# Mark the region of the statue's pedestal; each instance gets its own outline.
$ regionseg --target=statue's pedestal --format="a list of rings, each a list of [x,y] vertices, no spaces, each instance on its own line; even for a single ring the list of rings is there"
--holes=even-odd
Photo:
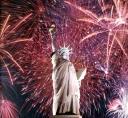
[[[50,117],[52,118],[82,118],[82,116],[78,115],[56,115],[54,116]]]

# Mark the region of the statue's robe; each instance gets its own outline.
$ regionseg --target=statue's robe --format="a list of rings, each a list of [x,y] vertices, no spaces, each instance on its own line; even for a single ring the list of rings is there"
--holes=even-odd
[[[69,113],[74,114],[79,114],[79,102],[80,96],[79,83],[77,79],[76,71],[73,64],[69,61],[57,56],[55,53],[52,57],[53,69],[52,77],[53,83],[54,96],[53,97],[53,115]]]

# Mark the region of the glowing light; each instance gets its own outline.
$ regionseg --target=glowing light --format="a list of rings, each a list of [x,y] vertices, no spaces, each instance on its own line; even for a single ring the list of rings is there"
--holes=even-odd
[[[117,18],[115,22],[115,23],[118,27],[118,25],[126,24],[126,23],[125,19],[121,18]]]

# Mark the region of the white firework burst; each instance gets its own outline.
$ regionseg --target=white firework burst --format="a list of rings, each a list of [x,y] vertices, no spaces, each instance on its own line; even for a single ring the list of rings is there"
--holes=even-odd
[[[108,110],[107,114],[108,116],[112,116],[113,118],[117,117],[115,118],[128,118],[128,96],[127,92],[123,87],[122,89],[121,87],[120,91],[119,95],[120,94],[119,98],[113,100],[113,102],[112,100],[108,106]]]

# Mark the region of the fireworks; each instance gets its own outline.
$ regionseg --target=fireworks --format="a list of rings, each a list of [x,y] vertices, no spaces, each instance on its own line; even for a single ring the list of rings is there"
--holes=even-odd
[[[18,118],[18,116],[19,114],[15,104],[8,100],[6,98],[3,94],[4,94],[4,90],[3,87],[4,87],[2,82],[3,82],[2,78],[0,78],[0,118]],[[7,82],[6,85],[7,87]]]
[[[83,12],[91,18],[87,19],[77,19],[77,21],[72,20],[72,17],[69,16],[64,19],[59,26],[57,23],[57,27],[61,28],[61,31],[57,31],[57,35],[58,44],[63,45],[63,43],[70,44],[70,45],[73,49],[73,53],[72,60],[77,68],[83,67],[86,66],[87,61],[88,63],[88,72],[88,77],[92,78],[94,79],[88,79],[83,81],[81,92],[81,111],[84,115],[85,112],[91,114],[91,109],[92,105],[98,111],[100,108],[100,102],[98,102],[102,99],[106,100],[106,89],[110,86],[106,80],[103,81],[104,77],[102,72],[104,71],[105,74],[109,74],[107,69],[109,68],[103,65],[105,64],[99,63],[98,70],[102,71],[98,73],[95,74],[101,74],[101,76],[95,77],[93,78],[92,76],[95,76],[92,70],[95,67],[90,64],[90,62],[94,64],[94,60],[98,66],[97,62],[102,60],[106,60],[106,59],[102,57],[105,55],[107,50],[107,64],[109,65],[110,58],[108,57],[113,53],[111,52],[114,46],[114,42],[117,41],[119,45],[125,54],[127,55],[123,47],[121,41],[116,38],[117,34],[115,33],[121,30],[125,31],[125,29],[119,28],[121,24],[126,25],[126,20],[124,24],[124,20],[120,20],[119,17],[115,18],[116,17],[112,18],[113,14],[110,18],[107,13],[106,16],[100,16],[100,17],[88,10],[85,10],[80,7],[76,6],[75,7],[76,9],[81,11]],[[38,107],[38,112],[42,112],[43,114],[46,110],[48,114],[51,109],[52,103],[52,88],[51,73],[50,54],[50,44],[47,24],[50,24],[51,20],[49,22],[45,20],[48,16],[42,12],[42,13],[35,15],[38,19],[36,20],[37,24],[33,33],[33,36],[34,42],[26,45],[25,49],[19,52],[18,51],[17,57],[20,57],[20,63],[24,65],[24,69],[26,74],[24,78],[22,83],[23,89],[22,88],[23,94],[29,93],[29,97],[26,100],[26,104],[27,102],[29,106],[30,104],[30,109],[36,107]],[[81,22],[85,22],[83,21],[88,21],[89,23],[87,27],[91,27],[90,22],[96,25],[102,29],[98,31],[91,33],[85,37],[84,38],[80,35],[84,35],[82,31],[84,29],[85,25],[81,25],[80,21]],[[98,45],[94,47],[95,43],[93,43],[94,40],[89,42],[83,43],[85,42],[87,38],[91,38],[96,35],[100,33],[102,36],[103,32],[108,33],[108,40],[102,39],[103,45],[102,49],[98,48],[98,46],[101,47],[101,43],[97,41],[95,41]],[[62,9],[58,9],[60,10],[62,14],[66,14]],[[56,13],[58,14],[55,16],[61,18],[61,14]],[[40,14],[44,15],[45,19],[43,17],[40,17]],[[72,4],[68,2],[65,3],[67,3],[72,6]],[[81,45],[78,45],[80,41],[81,41]],[[85,49],[85,46],[87,46],[87,49]],[[55,19],[56,22],[56,18],[52,18]],[[85,33],[87,32],[85,29]],[[56,11],[51,11],[54,12]],[[97,59],[100,58],[99,60]]]
[[[128,57],[126,47],[127,45],[126,36],[128,32],[127,27],[127,5],[122,3],[122,1],[118,0],[113,0],[113,3],[107,6],[106,3],[101,0],[97,3],[100,7],[101,11],[99,13],[86,9],[81,6],[68,1],[63,2],[58,0],[52,1],[43,2],[43,0],[36,1],[32,0],[25,1],[25,0],[20,1],[11,0],[11,2],[6,2],[5,6],[11,3],[11,7],[5,10],[10,12],[12,19],[10,22],[11,25],[15,20],[17,23],[11,29],[8,23],[10,16],[8,16],[2,26],[1,34],[2,38],[5,30],[8,34],[12,33],[18,35],[15,41],[11,42],[8,37],[8,42],[4,43],[0,43],[0,47],[24,41],[30,41],[25,44],[20,43],[16,48],[15,52],[11,54],[4,48],[5,51],[13,61],[20,69],[24,71],[24,74],[19,77],[17,81],[22,87],[22,93],[29,95],[26,99],[25,106],[28,105],[27,110],[32,110],[30,109],[36,108],[38,113],[47,114],[51,113],[52,99],[52,82],[51,77],[52,67],[50,58],[51,48],[50,38],[48,33],[49,27],[53,22],[55,23],[57,28],[56,33],[57,42],[59,46],[70,45],[73,50],[73,55],[71,56],[71,60],[75,65],[77,69],[87,66],[87,75],[86,79],[82,81],[81,96],[81,110],[80,108],[82,114],[93,114],[92,107],[98,112],[101,108],[101,100],[106,101],[106,96],[108,93],[106,92],[111,86],[109,79],[114,76],[116,78],[117,76],[122,77],[122,72],[126,71],[123,66],[124,64],[127,68],[127,59]],[[8,66],[2,58],[4,64],[7,69],[9,76],[12,74],[9,71]],[[20,38],[19,33],[23,37],[30,37],[28,38]],[[18,62],[14,61],[14,55]],[[17,34],[16,30],[21,30]],[[10,49],[9,46],[5,48]],[[125,59],[122,60],[123,56]],[[4,40],[7,38],[5,36]]]
[[[120,38],[116,38],[118,37],[117,33],[124,32],[125,32],[125,36],[128,32],[127,31],[127,18],[128,20],[127,11],[127,4],[126,2],[123,6],[121,0],[113,0],[114,4],[110,10],[109,14],[104,11],[102,11],[103,15],[102,16],[98,16],[94,13],[88,10],[86,10],[82,8],[67,1],[65,2],[68,4],[72,7],[73,7],[78,10],[84,14],[86,18],[80,18],[76,20],[83,22],[90,23],[91,23],[97,26],[101,27],[102,28],[98,31],[94,31],[96,32],[91,33],[83,38],[82,38],[80,42],[82,42],[88,39],[89,38],[93,37],[99,34],[105,33],[106,32],[108,33],[108,37],[106,49],[107,50],[106,57],[106,65],[105,74],[108,74],[109,72],[109,65],[110,57],[112,54],[112,49],[114,45],[115,41],[116,41],[127,58],[128,60],[128,56],[121,42],[121,40]],[[105,7],[105,3],[102,1],[103,2],[101,8]],[[113,9],[114,9],[114,5],[116,6],[115,11],[117,12],[115,13]],[[101,1],[99,0],[100,5],[101,5]]]
[[[112,117],[116,118],[114,117],[119,118],[127,118],[128,116],[128,104],[127,100],[128,102],[128,97],[127,92],[124,88],[121,88],[120,92],[121,91],[120,95],[118,99],[115,99],[111,102],[110,103],[108,106],[108,113],[106,113],[110,116],[114,116]]]
[[[25,39],[20,38],[16,40],[16,39],[14,40],[13,34],[15,34],[18,30],[19,26],[28,19],[31,15],[32,14],[30,14],[26,16],[18,22],[17,21],[16,25],[11,26],[11,24],[9,22],[11,15],[8,15],[7,18],[6,18],[1,26],[0,39],[0,60],[3,64],[3,67],[5,67],[6,71],[7,72],[11,82],[11,84],[13,84],[13,80],[14,81],[10,70],[9,68],[9,64],[7,63],[7,59],[10,59],[15,66],[18,67],[21,72],[24,72],[22,68],[16,60],[12,55],[7,49],[7,46],[9,46],[19,43],[28,41],[32,41],[32,39],[27,39],[23,38]],[[2,77],[4,76],[1,76],[0,81],[0,117],[3,118],[17,118],[18,116],[18,111],[15,104],[10,101],[6,99],[5,100],[5,95],[3,98],[3,95],[5,91],[3,91],[2,86]],[[6,84],[5,86],[7,86]]]
[[[4,99],[0,100],[0,117],[3,118],[18,118],[18,112],[15,105],[11,102],[9,100],[5,100]]]
[[[30,14],[26,16],[22,19],[22,20],[12,27],[8,24],[9,18],[10,20],[10,15],[8,15],[3,24],[2,27],[0,34],[0,58],[4,65],[6,69],[10,79],[10,80],[13,85],[13,82],[10,70],[9,70],[8,66],[5,61],[4,58],[5,57],[9,58],[23,73],[23,69],[22,68],[13,57],[5,48],[5,47],[11,45],[9,44],[13,44],[27,41],[31,41],[31,39],[22,39],[11,41],[8,42],[7,39],[12,37],[10,36],[12,32],[15,33],[17,28],[28,18],[29,18],[31,14]]]

